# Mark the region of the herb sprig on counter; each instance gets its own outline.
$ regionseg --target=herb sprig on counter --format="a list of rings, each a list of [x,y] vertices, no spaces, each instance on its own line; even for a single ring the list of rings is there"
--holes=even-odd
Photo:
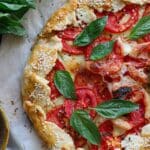
[[[26,33],[25,29],[21,23],[21,19],[25,13],[30,9],[28,8],[35,8],[35,4],[34,0],[5,0],[0,0],[0,34],[7,34],[7,33],[16,35],[20,36],[24,36]]]

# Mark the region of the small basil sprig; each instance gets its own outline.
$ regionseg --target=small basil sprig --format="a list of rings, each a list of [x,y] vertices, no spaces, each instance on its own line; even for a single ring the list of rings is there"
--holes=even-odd
[[[103,103],[99,105],[95,108],[91,108],[93,109],[100,115],[105,118],[112,119],[114,119],[126,114],[127,114],[140,108],[139,107],[137,104],[136,104],[130,101],[124,100],[114,99]]]
[[[105,26],[107,21],[107,16],[104,17],[99,19],[97,19],[89,24],[76,38],[74,42],[74,45],[79,46],[87,46],[89,44],[101,34],[104,29]]]
[[[90,118],[89,114],[85,111],[82,110],[78,110],[74,112],[73,113],[70,120],[70,125],[81,135],[85,138],[91,143],[93,144],[97,144],[96,145],[100,143],[100,134],[97,127],[96,126]]]
[[[110,41],[108,42],[102,43],[98,45],[94,48],[90,57],[91,60],[96,60],[101,59],[108,55],[109,54],[110,54],[113,49],[114,45],[114,41]]]
[[[133,39],[137,39],[141,37],[142,37],[147,34],[150,33],[150,16],[146,16],[142,18],[141,18],[137,24],[132,30],[129,36],[129,38],[135,40]]]
[[[19,20],[19,19],[13,17],[9,14],[5,13],[0,13],[0,34],[4,34],[9,33],[20,36],[22,36],[26,34],[26,32],[24,28],[21,24]]]
[[[74,84],[72,79],[69,73],[69,72],[61,70],[60,70],[56,72],[54,78],[54,82],[56,87],[61,94],[66,98],[74,100],[77,98],[76,95]]]
[[[0,0],[0,34],[7,34],[7,33],[16,35],[20,36],[24,36],[26,33],[26,32],[23,26],[21,25],[20,20],[24,14],[28,11],[29,8],[34,8],[35,6],[35,1],[33,0]]]
[[[0,10],[3,11],[7,12],[14,11],[18,11],[25,7],[27,6],[23,4],[16,4],[12,3],[12,4],[4,2],[0,2]]]

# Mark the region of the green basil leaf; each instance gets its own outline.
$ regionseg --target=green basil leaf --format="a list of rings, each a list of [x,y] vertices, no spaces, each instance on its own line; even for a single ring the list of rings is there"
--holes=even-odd
[[[0,0],[0,2],[3,2],[11,4],[22,4],[32,8],[35,8],[35,0],[7,0],[3,1],[5,0]]]
[[[15,18],[9,14],[5,13],[0,13],[0,34],[4,34],[9,33],[10,35],[10,33],[15,35],[22,36],[26,35],[26,32],[24,28],[21,24],[19,20],[16,18]]]
[[[11,11],[18,11],[27,6],[25,5],[15,4],[11,4],[3,2],[0,2],[0,11],[10,12]]]
[[[80,110],[78,110],[74,112],[73,113],[70,120],[70,124],[76,131],[90,142],[90,143],[95,144],[99,144],[100,142],[100,134],[97,127],[96,126],[90,118],[90,117],[86,111]]]
[[[101,34],[104,29],[105,26],[107,21],[107,16],[106,16],[102,18],[100,18],[92,22],[79,34],[76,38],[74,42],[74,45],[79,46],[87,46],[89,44]]]
[[[55,85],[61,94],[66,98],[75,100],[77,98],[76,95],[74,84],[72,79],[69,73],[69,72],[61,70],[59,71],[58,71],[55,73],[54,80]]]
[[[114,45],[114,41],[108,41],[110,42],[106,42],[98,45],[94,48],[90,57],[91,60],[96,60],[101,59],[108,55],[109,54],[110,54],[113,49]]]
[[[22,1],[18,0],[4,0],[6,1],[0,0],[0,11],[4,13],[5,11],[5,13],[9,13],[14,16],[18,16],[16,17],[20,18],[27,12],[29,8],[34,8],[35,6],[35,4],[34,0],[20,0]]]
[[[141,18],[139,22],[137,24],[132,30],[129,36],[130,39],[137,39],[144,36],[145,35],[149,33],[150,33],[150,16],[146,16],[142,18]]]
[[[130,101],[124,100],[114,99],[103,103],[99,105],[95,108],[94,109],[97,113],[104,117],[104,118],[113,119],[117,118],[121,116],[129,113],[138,109],[139,109],[139,106],[136,104]]]

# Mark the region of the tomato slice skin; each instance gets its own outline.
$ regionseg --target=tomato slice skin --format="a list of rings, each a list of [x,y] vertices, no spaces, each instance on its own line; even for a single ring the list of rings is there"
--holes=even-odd
[[[105,57],[104,59],[93,62],[94,61],[87,61],[86,64],[86,68],[90,71],[96,74],[103,75],[101,76],[110,75],[108,76],[113,75],[120,71],[123,63],[123,57],[122,50],[118,42],[116,42],[113,50],[112,53]]]
[[[143,37],[143,39],[145,42],[150,42],[150,34],[146,35]],[[149,49],[150,49],[150,48],[149,47]]]
[[[67,43],[68,41],[64,39],[62,39],[63,49],[64,52],[74,55],[82,55],[83,53],[84,48],[81,47],[81,48],[71,45],[70,45]],[[72,42],[72,41],[71,40],[71,42]]]
[[[132,27],[138,20],[139,14],[139,6],[132,4],[133,5],[128,5],[123,8],[122,10],[115,13],[112,13],[106,12],[102,14],[97,13],[97,17],[100,17],[104,15],[108,15],[108,20],[106,25],[105,30],[111,33],[121,33],[126,31]],[[129,19],[124,23],[120,23],[120,20],[127,14],[129,15]]]
[[[68,28],[58,34],[58,37],[63,39],[70,40],[74,40],[76,37],[82,30],[80,27],[68,27]]]
[[[150,15],[150,4],[148,4],[145,6],[145,10],[143,16],[147,16]]]
[[[138,68],[142,68],[150,66],[149,60],[142,58],[135,57],[127,55],[127,56],[124,57],[124,62],[127,63],[129,62],[130,63],[135,67],[138,69]]]
[[[58,60],[57,60],[55,65],[52,71],[47,75],[47,79],[49,80],[49,84],[47,85],[49,85],[51,89],[51,93],[50,96],[51,100],[54,100],[61,95],[59,91],[57,89],[54,83],[54,76],[56,71],[59,70],[65,70],[65,69],[62,63]]]
[[[75,79],[75,84],[76,88],[83,87],[87,87],[92,89],[96,83],[98,83],[102,81],[102,77],[100,75],[94,74],[91,72],[85,69],[80,71],[76,74]]]
[[[104,140],[107,136],[108,137],[112,136],[113,129],[113,125],[111,121],[110,120],[106,120],[108,121],[104,121],[99,127],[99,130],[101,134],[101,135],[103,138]]]
[[[97,74],[93,74],[93,73],[87,70],[83,70],[79,72],[78,72],[75,77],[75,84],[76,88],[83,87],[87,87],[93,90],[96,95],[97,101],[98,104],[104,101],[108,100],[112,98],[112,95],[109,90],[106,83],[103,80],[101,76]]]
[[[64,109],[64,107],[62,106],[60,106],[56,108],[49,111],[46,116],[46,120],[52,122],[53,122],[61,128],[64,128],[66,123],[68,124],[67,120],[65,114],[66,116]]]
[[[145,120],[144,116],[145,112],[145,107],[143,103],[143,102],[140,101],[139,104],[140,109],[139,107],[139,109],[135,111],[130,113],[129,116],[129,121],[133,126],[133,128],[135,128],[141,125],[142,124],[144,124]]]
[[[82,30],[81,28],[77,27],[68,27],[67,29],[63,31],[58,33],[58,37],[62,39],[63,50],[66,54],[67,53],[74,55],[79,55],[83,54],[83,50],[85,49],[77,47],[73,45],[73,42],[76,37]],[[68,43],[70,42],[71,44]]]
[[[114,138],[112,134],[113,130],[113,125],[111,121],[109,120],[107,120],[103,122],[99,127],[99,131],[101,134],[101,143],[100,147],[99,147],[95,145],[91,145],[90,150],[115,150],[116,146],[118,146],[119,140],[121,139],[116,139],[118,138],[114,139]],[[112,144],[114,140],[116,141],[117,144],[115,145]]]
[[[89,107],[93,107],[97,106],[97,101],[94,91],[90,90],[92,89],[86,88],[79,88],[77,89],[76,90],[76,91],[78,99],[75,101],[69,100],[65,100],[64,106],[65,108],[66,115],[69,119],[70,118],[73,111],[79,109],[85,109]],[[94,117],[96,115],[95,112],[96,111],[91,110],[93,111],[90,111],[91,116]]]

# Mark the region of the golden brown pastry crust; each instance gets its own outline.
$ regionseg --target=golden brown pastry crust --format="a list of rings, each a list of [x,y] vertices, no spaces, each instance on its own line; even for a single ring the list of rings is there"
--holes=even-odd
[[[82,4],[77,2],[79,1],[76,0],[71,0],[51,16],[52,17],[48,20],[43,30],[37,39],[37,41],[33,47],[32,50],[31,54],[25,69],[24,74],[22,86],[22,90],[23,104],[24,108],[30,119],[32,121],[35,128],[42,139],[52,150],[73,150],[75,149],[73,141],[71,137],[60,128],[58,126],[51,122],[47,122],[46,119],[46,115],[47,111],[56,106],[55,105],[52,101],[51,101],[49,96],[51,91],[48,85],[47,86],[48,82],[45,78],[46,75],[51,71],[55,64],[57,57],[57,52],[59,51],[57,48],[52,50],[49,44],[54,33],[53,31],[63,28],[63,25],[69,25],[74,23],[75,22],[74,18],[70,16],[70,20],[66,19],[67,15],[74,15],[75,11],[78,7],[83,7],[86,5],[88,8],[87,4]],[[106,7],[105,4],[100,7]],[[110,2],[111,4],[111,0],[109,0]],[[60,25],[63,24],[62,26]]]
[[[75,149],[74,146],[72,138],[60,128],[56,125],[54,123],[48,122],[46,120],[46,113],[50,108],[54,107],[54,105],[51,101],[49,96],[50,94],[50,89],[48,85],[47,86],[48,81],[45,78],[46,74],[48,74],[55,64],[55,62],[57,58],[57,49],[50,49],[48,45],[48,43],[50,40],[53,33],[52,32],[57,24],[58,24],[63,20],[66,15],[73,11],[77,8],[77,1],[75,0],[71,0],[55,13],[53,15],[48,21],[39,37],[38,36],[37,41],[33,47],[32,50],[31,54],[25,69],[24,74],[22,86],[22,90],[23,104],[25,110],[33,124],[39,135],[49,148],[51,148],[55,150],[63,149],[64,150],[71,150]]]

